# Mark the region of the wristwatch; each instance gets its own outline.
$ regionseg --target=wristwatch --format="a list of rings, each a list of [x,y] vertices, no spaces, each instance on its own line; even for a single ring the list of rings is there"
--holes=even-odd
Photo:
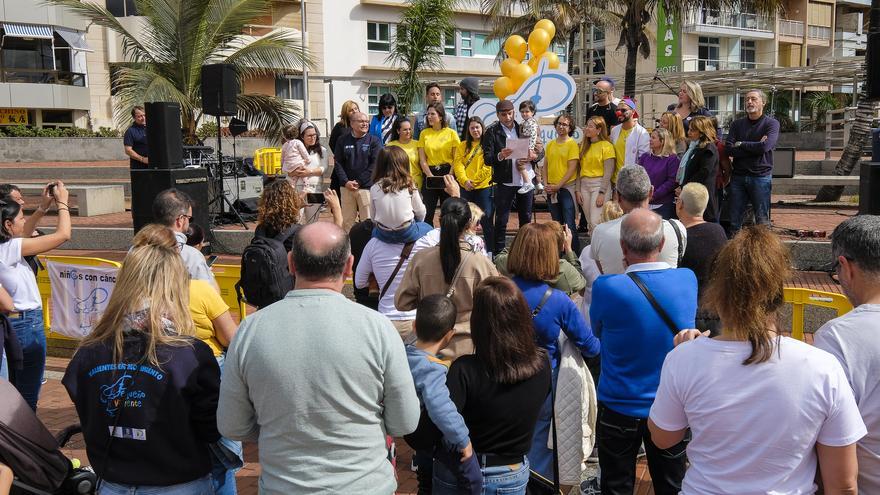
[[[742,143],[742,141],[737,141],[736,143],[735,141],[734,147],[740,147]]]

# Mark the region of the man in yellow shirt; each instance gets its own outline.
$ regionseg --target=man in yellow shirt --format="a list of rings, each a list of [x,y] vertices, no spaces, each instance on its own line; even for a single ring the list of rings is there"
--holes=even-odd
[[[650,151],[650,136],[646,129],[638,123],[638,117],[636,101],[629,97],[623,97],[617,107],[618,117],[620,124],[611,129],[610,138],[615,147],[617,158],[616,168],[611,180],[616,184],[617,172],[624,166],[637,164],[638,157]]]

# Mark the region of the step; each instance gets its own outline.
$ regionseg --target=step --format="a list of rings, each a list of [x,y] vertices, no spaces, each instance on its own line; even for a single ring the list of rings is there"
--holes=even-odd
[[[777,178],[773,179],[774,188],[777,186],[814,186],[819,187],[827,185],[834,186],[858,186],[860,177],[858,175],[850,176],[824,175],[796,175],[791,178]]]

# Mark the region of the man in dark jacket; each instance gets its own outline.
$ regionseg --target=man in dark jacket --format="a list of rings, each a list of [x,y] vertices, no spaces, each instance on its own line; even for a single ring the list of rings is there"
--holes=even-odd
[[[516,170],[518,165],[509,158],[514,151],[507,147],[507,140],[521,138],[521,127],[514,119],[514,106],[510,100],[501,100],[496,105],[498,121],[489,126],[482,141],[485,163],[493,168],[493,179],[495,183],[494,206],[495,210],[494,239],[485,239],[492,253],[500,253],[506,245],[506,232],[511,206],[515,197],[520,226],[530,223],[535,190],[522,194],[516,193],[523,184],[521,174]],[[543,158],[543,149],[539,147],[538,151],[529,151],[528,159],[522,159],[517,162],[525,166],[530,175],[534,176],[532,162]]]
[[[370,118],[366,114],[358,112],[350,117],[351,132],[339,138],[333,151],[335,162],[334,172],[340,186],[343,220],[343,229],[349,231],[358,220],[362,221],[370,218],[370,188],[372,184],[372,176],[379,151],[383,145],[380,139],[369,133]]]

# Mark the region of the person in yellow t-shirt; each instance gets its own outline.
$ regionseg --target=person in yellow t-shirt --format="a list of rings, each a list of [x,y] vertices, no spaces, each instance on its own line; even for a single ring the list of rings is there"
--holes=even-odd
[[[190,280],[190,311],[196,330],[195,337],[207,344],[213,352],[215,357],[222,356],[235,334],[237,327],[229,312],[229,308],[215,288],[205,280]]]
[[[485,164],[481,139],[485,129],[483,121],[478,117],[471,117],[466,122],[467,140],[459,144],[456,151],[453,169],[455,177],[462,187],[461,197],[477,205],[484,213],[480,221],[484,239],[486,245],[491,246],[493,230],[493,209],[494,205],[492,195],[492,168]]]
[[[413,138],[413,130],[411,121],[405,117],[401,117],[395,122],[391,132],[391,140],[384,146],[395,146],[399,147],[405,151],[409,159],[409,168],[413,181],[417,188],[421,189],[424,175],[419,165],[419,161],[418,140]]]
[[[545,190],[548,196],[548,206],[552,219],[569,227],[570,232],[576,233],[576,207],[575,203],[579,152],[576,141],[572,137],[575,131],[573,118],[568,113],[555,117],[554,126],[557,133],[557,138],[547,143],[545,150],[544,182],[546,183]],[[574,251],[580,253],[580,245],[578,237],[574,234],[572,245]]]
[[[588,218],[591,232],[600,221],[604,202],[610,198],[612,192],[611,183],[619,158],[614,145],[609,140],[608,128],[604,119],[600,116],[593,116],[588,120],[584,130],[584,137],[581,145],[580,160],[580,177],[577,198]]]
[[[435,102],[428,105],[426,112],[426,117],[430,127],[422,130],[418,143],[420,168],[426,177],[446,175],[450,173],[454,159],[455,151],[460,143],[459,137],[455,130],[447,126],[445,110],[441,102]],[[449,196],[441,189],[428,189],[426,180],[422,191],[422,195],[426,210],[425,222],[432,225],[436,208]]]

